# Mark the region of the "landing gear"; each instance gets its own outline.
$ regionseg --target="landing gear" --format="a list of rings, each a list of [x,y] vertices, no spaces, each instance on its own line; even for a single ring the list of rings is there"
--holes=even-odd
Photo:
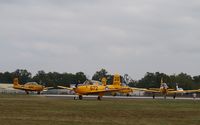
[[[37,93],[39,96],[40,92],[40,91],[38,91]]]
[[[117,96],[117,93],[112,93],[113,96]]]
[[[78,100],[76,99],[82,100],[83,98],[83,96],[81,95],[77,95],[79,96],[74,96],[74,100]]]
[[[97,100],[101,101],[101,96],[99,96],[98,95]]]
[[[166,99],[166,94],[164,94],[164,99]]]
[[[155,99],[155,94],[153,92],[153,99]]]
[[[177,98],[176,97],[176,94],[174,94],[173,99]]]
[[[82,100],[83,98],[83,96],[81,95],[79,95],[79,100]]]

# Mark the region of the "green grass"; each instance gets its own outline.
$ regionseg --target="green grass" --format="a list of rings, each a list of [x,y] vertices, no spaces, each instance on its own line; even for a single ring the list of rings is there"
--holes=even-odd
[[[134,125],[132,124],[139,125],[200,125],[200,102],[191,100],[167,100],[133,99],[124,99],[120,100],[114,99],[104,99],[100,101],[90,99],[88,100],[73,100],[62,98],[51,98],[41,97],[22,95],[0,95],[0,125]]]

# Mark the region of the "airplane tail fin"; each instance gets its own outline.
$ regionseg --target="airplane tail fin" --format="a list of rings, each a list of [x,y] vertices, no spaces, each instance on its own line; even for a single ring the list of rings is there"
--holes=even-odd
[[[102,83],[105,87],[107,83],[107,80],[104,76],[101,80]]]
[[[163,78],[162,76],[160,83],[161,85],[163,82]]]
[[[14,86],[18,86],[19,85],[19,81],[18,78],[14,78],[13,83]]]
[[[119,74],[115,74],[113,78],[113,85],[119,85],[117,86],[121,85],[120,76]]]
[[[176,90],[179,91],[183,91],[183,88],[179,88],[178,83],[176,83]]]
[[[179,90],[178,83],[176,83],[176,90]]]

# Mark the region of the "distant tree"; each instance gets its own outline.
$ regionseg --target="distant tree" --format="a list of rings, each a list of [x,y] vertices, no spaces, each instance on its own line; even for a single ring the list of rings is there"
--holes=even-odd
[[[95,71],[97,72],[93,75],[92,79],[95,80],[96,80],[100,81],[103,77],[107,77],[108,76],[107,72],[108,73],[105,69],[101,69],[100,71]]]
[[[87,79],[86,76],[83,72],[78,72],[75,74],[76,82],[81,83],[82,83]]]
[[[180,87],[184,89],[191,89],[191,86],[190,86],[192,83],[192,77],[191,76],[186,74],[187,73],[181,73],[179,74],[174,76],[175,78],[174,82],[177,83],[178,83],[179,87]]]
[[[85,74],[82,72],[78,72],[74,74],[70,73],[64,73],[52,72],[46,73],[42,70],[38,71],[36,75],[32,77],[32,74],[25,69],[17,69],[16,71],[9,73],[11,72],[3,72],[5,73],[0,72],[0,83],[12,83],[15,77],[19,78],[20,83],[24,83],[28,82],[33,81],[37,82],[46,86],[58,86],[56,85],[68,86],[71,84],[82,83],[87,79]],[[178,83],[179,87],[183,88],[184,89],[200,89],[200,75],[192,77],[189,75],[185,73],[181,73],[177,75],[174,74],[169,76],[163,73],[157,72],[153,73],[149,72],[147,72],[144,77],[137,81],[133,81],[129,82],[129,86],[133,86],[145,88],[159,88],[160,86],[161,79],[163,79],[163,82],[167,83],[170,88],[175,88],[175,84]],[[101,81],[102,78],[105,77],[107,78],[107,84],[112,84],[113,82],[113,75],[108,74],[108,72],[104,69],[99,70],[101,71],[96,71],[96,72],[91,79]],[[122,78],[123,78],[121,75],[121,82],[123,82]]]
[[[132,87],[136,87],[138,83],[137,81],[133,80],[134,81],[129,82],[128,86]]]
[[[38,71],[36,75],[32,78],[32,80],[40,84],[47,86],[47,80],[48,82],[47,78],[47,74],[42,70]]]
[[[142,79],[138,81],[137,86],[138,87],[153,88],[159,88],[160,86],[161,80],[162,78],[163,82],[168,83],[170,80],[169,76],[165,75],[167,74],[156,72],[157,73],[153,73],[147,72],[144,77],[143,79],[142,77]]]
[[[194,76],[193,79],[194,84],[195,83],[199,83],[200,85],[200,75],[198,76]]]
[[[3,72],[5,73],[0,73],[0,83],[12,83],[13,82],[14,74],[9,72]]]
[[[199,76],[195,76],[193,77],[193,81],[192,88],[195,89],[200,89],[200,74]]]
[[[14,76],[18,78],[20,79],[18,80],[22,83],[25,83],[31,81],[32,79],[32,74],[25,69],[17,69],[14,73],[13,71]]]

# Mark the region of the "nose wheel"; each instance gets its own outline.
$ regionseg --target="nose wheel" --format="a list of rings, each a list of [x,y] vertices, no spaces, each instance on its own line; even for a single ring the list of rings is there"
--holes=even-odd
[[[82,100],[83,98],[83,96],[81,95],[77,96],[79,97],[75,96],[74,99],[74,100],[78,100],[76,99]]]
[[[25,91],[28,96],[29,92],[27,91]]]
[[[83,96],[81,95],[79,95],[79,100],[82,100],[83,98]]]
[[[155,94],[154,92],[152,97],[153,97],[154,100],[155,98]]]

